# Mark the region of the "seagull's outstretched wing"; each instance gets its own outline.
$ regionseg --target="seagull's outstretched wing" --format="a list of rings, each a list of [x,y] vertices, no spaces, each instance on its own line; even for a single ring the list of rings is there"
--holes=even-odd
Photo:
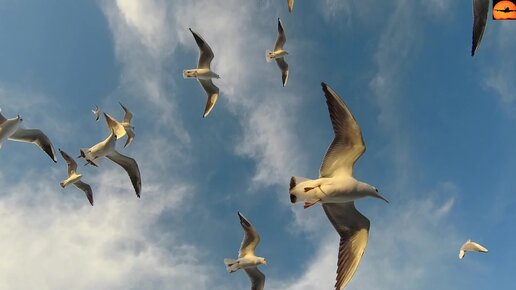
[[[485,247],[477,243],[470,240],[469,240],[463,244],[460,249],[459,254],[459,258],[461,259],[465,256],[465,252],[472,251],[484,253],[487,253],[488,251]]]
[[[287,0],[288,4],[289,12],[292,13],[294,4],[294,0]]]
[[[219,88],[213,84],[212,80],[210,79],[204,80],[206,79],[198,79],[199,82],[205,91],[207,95],[207,101],[205,109],[203,115],[204,118],[208,116],[215,104],[218,98],[219,94]]]
[[[133,115],[123,104],[119,102],[120,105],[124,111],[124,113],[123,122],[127,123],[131,123],[132,117],[133,119]]]
[[[0,110],[0,125],[6,121],[7,120],[1,113],[1,108]]]
[[[275,44],[274,51],[277,51],[283,49],[283,45],[284,45],[286,41],[286,37],[280,18],[278,18],[278,37]]]
[[[50,140],[41,130],[37,129],[23,129],[19,128],[17,131],[8,138],[10,140],[22,142],[32,143],[36,145],[41,149],[55,162],[57,162],[57,158],[54,151],[53,146]]]
[[[277,64],[280,69],[282,73],[282,81],[283,87],[285,87],[287,83],[288,79],[288,73],[289,73],[288,69],[288,65],[284,59],[285,58],[281,57],[275,59]]]
[[[489,0],[473,0],[473,28],[472,45],[471,56],[474,56],[477,47],[480,43],[484,32],[487,20],[488,11],[489,7]]]
[[[123,167],[129,176],[138,198],[140,197],[141,187],[141,177],[138,165],[134,159],[121,154],[114,150],[105,156],[122,167]]]
[[[239,220],[240,218],[240,223],[244,231],[244,235],[239,252],[239,258],[243,257],[249,254],[254,254],[255,250],[257,246],[260,241],[260,237],[255,229],[247,219],[238,211]]]
[[[355,209],[354,202],[349,202],[345,203],[324,203],[323,208],[328,218],[340,236],[337,273],[335,289],[343,289],[351,279],[356,271],[358,266],[367,246],[370,223],[368,219]]]
[[[251,268],[244,269],[244,270],[247,274],[251,282],[251,290],[263,290],[264,288],[265,280],[265,276],[257,267],[253,267]]]
[[[127,132],[126,131],[122,124],[115,119],[113,117],[106,113],[104,113],[107,125],[110,131],[114,132],[115,135],[117,139],[119,139],[126,135]]]
[[[128,136],[125,145],[124,143],[124,148],[126,147],[130,144],[131,144],[135,136],[135,134],[132,128],[127,128],[126,130],[127,136]]]
[[[361,130],[352,114],[343,101],[334,90],[324,83],[321,84],[325,95],[330,117],[335,135],[334,139],[330,145],[324,157],[320,170],[320,177],[329,177],[343,174],[352,175],[353,165],[364,152],[366,148],[362,136]]]
[[[90,185],[83,182],[79,180],[78,182],[73,183],[77,188],[81,190],[85,193],[88,200],[90,203],[92,207],[93,205],[93,195],[92,190]]]
[[[197,68],[208,68],[209,70],[211,62],[214,57],[214,55],[210,47],[202,37],[195,32],[190,28],[189,30],[190,30],[193,35],[198,46],[200,51]]]
[[[65,152],[60,149],[58,149],[63,158],[67,163],[68,169],[68,176],[70,176],[77,171],[77,164],[73,158]]]

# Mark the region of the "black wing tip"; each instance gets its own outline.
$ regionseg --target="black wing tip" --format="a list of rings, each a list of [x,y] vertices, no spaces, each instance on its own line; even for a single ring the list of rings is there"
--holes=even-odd
[[[237,211],[241,224],[247,226],[251,226],[250,222],[238,211],[238,213]]]

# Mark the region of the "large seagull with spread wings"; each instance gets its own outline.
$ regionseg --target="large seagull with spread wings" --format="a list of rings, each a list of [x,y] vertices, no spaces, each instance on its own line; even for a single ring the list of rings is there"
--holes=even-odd
[[[305,209],[320,202],[328,218],[340,236],[337,273],[335,289],[343,289],[354,275],[367,246],[370,221],[355,208],[354,200],[368,196],[388,201],[379,194],[376,188],[366,183],[356,180],[352,175],[353,166],[358,159],[365,151],[365,146],[360,128],[349,110],[337,93],[323,82],[322,87],[325,95],[330,117],[335,135],[334,139],[327,151],[320,169],[320,178],[313,180],[292,176],[290,183],[290,201],[294,203],[301,200],[305,200]]]

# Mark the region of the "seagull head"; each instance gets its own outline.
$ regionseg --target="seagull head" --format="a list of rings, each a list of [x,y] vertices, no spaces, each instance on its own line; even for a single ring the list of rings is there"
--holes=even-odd
[[[369,196],[380,199],[388,203],[389,203],[389,201],[381,195],[380,195],[379,191],[376,187],[366,184],[365,184],[366,186],[364,190],[366,196]]]
[[[267,265],[267,260],[264,258],[260,258],[260,261],[258,261],[262,264]]]

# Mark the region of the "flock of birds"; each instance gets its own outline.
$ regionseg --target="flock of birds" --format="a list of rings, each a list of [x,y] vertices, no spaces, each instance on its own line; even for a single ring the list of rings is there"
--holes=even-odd
[[[291,177],[289,190],[290,202],[295,203],[303,201],[305,209],[320,203],[326,215],[340,236],[335,289],[343,289],[351,279],[356,271],[367,246],[370,221],[355,208],[354,201],[369,196],[388,202],[374,186],[357,180],[353,177],[353,166],[366,149],[360,128],[348,107],[335,91],[327,84],[321,83],[335,136],[324,157],[320,169],[319,178],[311,179],[295,176]],[[106,139],[88,148],[81,148],[78,158],[82,158],[90,165],[98,167],[101,159],[106,157],[120,166],[127,172],[138,198],[141,192],[141,177],[137,162],[132,158],[119,153],[116,149],[116,144],[119,139],[127,135],[124,148],[130,145],[135,137],[134,128],[131,123],[133,115],[126,107],[120,104],[124,112],[123,121],[118,121],[107,113],[103,113],[110,132]],[[260,240],[259,234],[249,221],[238,211],[240,223],[244,231],[244,235],[237,259],[223,259],[229,273],[243,269],[250,278],[252,290],[263,290],[265,283],[265,275],[256,267],[267,264],[266,258],[255,256],[255,250]],[[184,78],[195,78],[205,91],[208,98],[203,117],[207,117],[212,110],[219,96],[219,88],[213,84],[212,80],[220,77],[209,68],[215,54],[207,43],[197,32],[190,30],[200,50],[197,68],[182,71]],[[55,151],[49,138],[39,129],[21,129],[22,118],[18,116],[7,120],[0,112],[0,147],[5,140],[33,143],[43,150],[53,161],[57,162]],[[67,163],[68,177],[59,184],[63,188],[71,184],[83,191],[92,207],[94,202],[92,189],[90,185],[82,181],[82,175],[77,172],[77,162],[68,154],[59,148],[60,154]],[[289,53],[283,47],[286,42],[286,33],[278,17],[278,35],[273,51],[266,51],[266,61],[275,60],[281,71],[282,85],[286,86],[288,79],[288,65],[283,57]],[[471,55],[475,54],[476,49],[480,42],[486,25],[489,0],[473,0],[473,35]],[[471,251],[487,253],[488,249],[477,243],[469,240],[460,247],[459,258],[463,258],[466,252]],[[91,110],[98,122],[101,111],[98,106]],[[292,12],[294,0],[287,0],[289,11]]]

